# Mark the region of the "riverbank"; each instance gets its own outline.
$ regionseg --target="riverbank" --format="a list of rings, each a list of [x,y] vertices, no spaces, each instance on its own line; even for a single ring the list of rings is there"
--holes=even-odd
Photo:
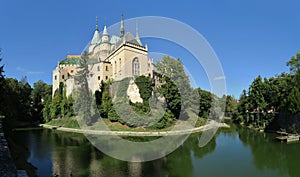
[[[27,175],[25,171],[23,170],[17,170],[10,152],[7,141],[4,135],[4,132],[2,124],[2,120],[0,120],[0,165],[0,171],[1,177],[12,177],[16,176],[21,177],[27,177]]]
[[[192,133],[201,132],[214,128],[230,128],[230,126],[225,123],[219,123],[212,121],[208,124],[203,126],[185,130],[181,130],[161,131],[147,131],[143,132],[123,131],[112,131],[94,130],[84,129],[70,128],[55,126],[44,124],[42,124],[38,125],[44,128],[51,129],[68,132],[82,133],[84,134],[103,135],[109,135],[128,136],[159,136],[178,135],[190,134]]]

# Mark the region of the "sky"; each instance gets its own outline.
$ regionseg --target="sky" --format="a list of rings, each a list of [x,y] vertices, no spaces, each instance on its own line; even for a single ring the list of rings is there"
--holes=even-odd
[[[99,27],[102,31],[104,23],[108,26],[112,25],[120,21],[120,16],[123,12],[125,19],[146,16],[160,16],[175,19],[190,26],[204,36],[215,52],[222,66],[226,81],[227,94],[232,95],[238,98],[243,89],[247,89],[256,76],[260,75],[264,77],[272,77],[283,72],[289,72],[286,62],[300,50],[300,15],[299,10],[300,0],[289,0],[285,1],[273,0],[189,0],[182,1],[158,0],[145,1],[129,0],[53,0],[49,1],[31,0],[0,0],[0,45],[3,60],[0,64],[4,64],[5,76],[20,79],[27,75],[28,82],[32,84],[40,79],[51,85],[52,71],[59,60],[63,59],[69,54],[80,54],[91,39],[95,29],[95,17],[99,16]],[[161,52],[182,60],[188,64],[193,56],[185,51],[177,50],[178,46],[169,44],[165,41],[157,41],[149,39],[142,39],[142,43],[148,42],[150,52]],[[196,69],[191,67],[191,72],[198,86],[210,91],[210,86],[202,67]]]

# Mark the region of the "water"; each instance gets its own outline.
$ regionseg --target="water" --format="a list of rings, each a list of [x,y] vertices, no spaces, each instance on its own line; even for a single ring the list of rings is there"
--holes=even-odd
[[[300,155],[300,143],[288,144],[276,142],[272,139],[277,135],[261,133],[244,128],[231,125],[233,128],[220,130],[212,140],[203,148],[198,148],[198,138],[202,134],[194,134],[189,137],[187,141],[174,152],[163,158],[153,161],[141,163],[130,163],[112,158],[95,149],[83,135],[52,130],[44,130],[24,131],[14,132],[12,136],[21,145],[27,147],[30,153],[27,159],[31,163],[38,169],[34,172],[39,176],[72,176],[123,177],[202,177],[235,177],[251,177],[255,176],[272,177],[281,176],[300,177],[300,171],[299,165]]]

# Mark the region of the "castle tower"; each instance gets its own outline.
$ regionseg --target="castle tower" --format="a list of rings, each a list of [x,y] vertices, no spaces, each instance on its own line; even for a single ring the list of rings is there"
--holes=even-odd
[[[104,27],[102,36],[101,41],[103,43],[108,43],[109,41],[109,36],[106,25]]]
[[[110,40],[106,25],[104,25],[104,27],[101,39],[100,48],[100,57],[102,61],[109,55],[111,47],[110,41],[108,40]]]

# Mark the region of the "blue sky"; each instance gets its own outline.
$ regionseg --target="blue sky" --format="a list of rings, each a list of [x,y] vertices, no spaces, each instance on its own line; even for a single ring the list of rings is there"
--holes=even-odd
[[[176,19],[191,26],[205,37],[215,51],[222,65],[226,79],[227,93],[238,97],[243,89],[247,89],[249,85],[259,74],[263,77],[271,77],[289,70],[284,64],[300,49],[299,45],[300,37],[300,16],[299,11],[300,1],[296,0],[281,1],[277,0],[193,0],[177,1],[159,0],[144,1],[128,0],[109,0],[105,1],[95,0],[53,0],[49,1],[31,0],[22,1],[16,0],[2,0],[0,4],[0,48],[2,48],[2,56],[4,60],[0,63],[5,65],[5,76],[19,79],[26,75],[30,84],[40,79],[51,84],[51,74],[58,61],[68,54],[79,54],[92,37],[95,26],[95,16],[99,17],[99,25],[101,29],[105,20],[108,26],[120,21],[120,13],[124,13],[126,19],[143,16],[162,16]],[[164,42],[160,42],[157,46],[148,45],[150,50],[166,52],[170,55],[188,62],[191,56],[187,54],[179,54],[173,50],[164,49]],[[205,89],[211,89],[200,67],[198,72],[202,75],[196,79],[198,84]],[[142,42],[155,43],[146,39]]]

